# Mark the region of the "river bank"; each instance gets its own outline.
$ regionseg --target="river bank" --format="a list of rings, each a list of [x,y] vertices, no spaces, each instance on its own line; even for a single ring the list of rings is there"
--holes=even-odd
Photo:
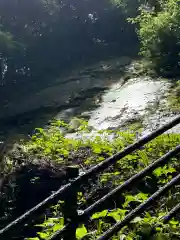
[[[125,130],[129,127],[136,129],[139,128],[143,129],[143,134],[146,134],[156,129],[164,123],[169,121],[178,114],[178,110],[174,111],[172,105],[172,101],[171,97],[177,89],[174,80],[158,78],[150,72],[145,71],[142,61],[133,60],[127,56],[119,58],[111,59],[95,64],[80,70],[74,71],[72,76],[64,79],[57,79],[56,84],[29,97],[23,101],[9,103],[1,113],[0,125],[1,141],[14,142],[19,141],[19,139],[27,139],[33,132],[36,127],[44,128],[53,118],[69,121],[74,117],[84,118],[88,121],[90,126],[97,130],[106,129],[120,129]]]

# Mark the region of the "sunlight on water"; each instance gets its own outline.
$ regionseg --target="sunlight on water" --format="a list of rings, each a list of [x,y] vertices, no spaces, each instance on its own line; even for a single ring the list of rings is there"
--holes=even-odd
[[[101,105],[98,109],[93,112],[91,118],[89,122],[90,125],[94,126],[98,129],[104,129],[108,128],[117,127],[121,125],[125,121],[132,118],[136,118],[145,115],[145,110],[148,104],[158,102],[163,93],[167,88],[164,82],[145,81],[140,79],[133,79],[122,87],[121,88],[121,84],[117,84],[113,85],[109,91],[102,97],[103,100]]]

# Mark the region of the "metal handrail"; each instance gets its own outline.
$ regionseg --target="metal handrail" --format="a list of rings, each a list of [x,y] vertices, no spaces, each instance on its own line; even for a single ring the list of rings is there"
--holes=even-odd
[[[151,164],[145,168],[140,172],[134,175],[129,179],[122,184],[111,191],[93,204],[86,209],[80,214],[78,216],[76,220],[76,222],[80,223],[84,221],[83,220],[90,216],[95,212],[96,212],[99,207],[110,199],[113,198],[118,192],[118,194],[122,192],[128,188],[131,185],[142,179],[142,178],[146,176],[158,167],[166,164],[168,160],[180,153],[180,145],[179,145],[173,150],[172,150],[163,156],[159,159],[155,161]],[[55,240],[59,239],[59,235],[60,236],[66,231],[67,231],[69,226],[67,225],[62,228],[62,229],[58,231],[52,236],[47,240]]]
[[[96,240],[107,240],[109,239],[115,234],[119,231],[125,226],[133,220],[136,215],[141,213],[145,211],[152,203],[156,201],[162,196],[175,185],[180,181],[180,174],[179,174],[164,186],[157,191],[150,197],[144,202],[137,207],[128,214],[126,216],[123,220],[117,223],[107,231],[100,237]]]
[[[34,215],[40,212],[48,207],[58,201],[61,196],[66,192],[71,190],[75,187],[77,187],[91,178],[92,176],[97,174],[108,168],[108,167],[112,165],[127,155],[138,149],[152,140],[165,132],[180,123],[180,116],[174,119],[174,120],[155,131],[141,138],[141,139],[127,147],[123,150],[116,154],[108,158],[107,159],[88,170],[87,172],[80,176],[70,183],[69,183],[64,186],[40,203],[33,208],[28,211],[17,219],[11,223],[1,230],[0,231],[0,237],[17,227],[18,225],[23,224]],[[94,209],[96,208],[91,206],[86,210],[84,212],[84,216],[91,208]],[[116,189],[111,192],[116,191],[117,191],[117,187]]]

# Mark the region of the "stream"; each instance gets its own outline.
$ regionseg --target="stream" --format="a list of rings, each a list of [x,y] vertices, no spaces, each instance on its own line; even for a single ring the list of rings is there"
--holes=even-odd
[[[50,86],[38,92],[31,93],[24,98],[15,99],[4,106],[4,108],[0,113],[1,129],[0,127],[1,141],[9,137],[26,136],[31,133],[35,127],[43,127],[53,118],[68,120],[74,117],[81,117],[85,118],[89,121],[89,125],[98,130],[105,129],[111,129],[124,128],[130,123],[141,122],[143,129],[143,134],[147,134],[172,119],[176,116],[168,110],[166,106],[166,94],[170,86],[167,80],[158,79],[154,79],[150,77],[144,77],[136,76],[133,62],[130,57],[125,56],[117,59],[109,59],[87,67],[83,69],[78,69],[71,73],[71,75],[63,79],[58,79]],[[179,128],[175,127],[172,131],[179,132]],[[124,77],[129,74],[128,80]]]

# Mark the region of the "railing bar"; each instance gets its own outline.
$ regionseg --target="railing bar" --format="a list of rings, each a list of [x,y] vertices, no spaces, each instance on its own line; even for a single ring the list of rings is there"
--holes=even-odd
[[[141,204],[133,210],[128,214],[126,216],[123,220],[117,223],[107,231],[106,230],[105,234],[98,238],[97,240],[107,240],[109,239],[120,230],[125,226],[131,221],[133,220],[135,216],[141,213],[155,201],[157,200],[171,188],[180,181],[180,174],[179,174],[164,186],[157,191],[149,198],[143,203]]]
[[[134,183],[139,180],[146,176],[149,173],[156,169],[158,167],[166,164],[168,160],[169,160],[180,152],[180,145],[179,145],[173,150],[172,150],[163,156],[159,159],[155,161],[151,164],[145,168],[140,172],[136,174],[130,178],[121,185],[114,189],[95,203],[90,206],[86,209],[84,211],[82,214],[82,216],[87,216],[93,213],[93,211],[96,211],[96,208],[101,204],[113,197],[115,194],[119,193],[124,190],[133,183]]]
[[[177,147],[161,157],[145,168],[140,172],[134,175],[129,179],[125,182],[111,191],[93,204],[84,210],[82,214],[78,216],[77,220],[79,223],[83,221],[83,219],[90,216],[96,211],[99,206],[107,201],[112,198],[113,198],[114,195],[123,191],[130,185],[133,183],[134,183],[146,176],[146,175],[154,170],[158,167],[163,165],[167,163],[166,161],[169,160],[180,152],[180,145],[177,146]],[[68,226],[67,225],[62,228],[62,229],[58,231],[52,236],[47,240],[56,240],[56,237],[58,237],[63,234],[66,230]]]
[[[169,222],[180,210],[180,203],[174,207],[169,213],[162,218],[162,222],[165,224]],[[58,237],[63,234],[68,226],[67,224],[63,229],[58,232],[57,232],[52,236],[49,238],[47,239],[50,240],[55,240],[56,238],[57,237]]]
[[[111,165],[122,158],[131,153],[135,150],[141,147],[158,136],[180,123],[180,116],[170,122],[152,133],[151,133],[146,136],[142,137],[141,139],[127,147],[125,149],[100,163],[90,169],[84,174],[78,177],[74,182],[67,184],[61,188],[49,197],[33,208],[28,211],[17,219],[11,223],[1,230],[0,231],[0,235],[4,234],[8,231],[14,227],[15,227],[21,223],[25,223],[28,217],[29,217],[36,212],[46,208],[50,205],[57,201],[60,196],[66,191],[67,191],[76,186],[79,186],[82,182],[87,180],[87,179],[109,167]]]
[[[48,203],[51,202],[51,203],[55,202],[59,200],[59,196],[65,192],[63,191],[70,188],[71,183],[69,183],[65,185],[57,191],[40,203],[33,208],[28,211],[24,214],[22,215],[17,219],[9,224],[4,228],[1,230],[0,231],[0,237],[3,236],[10,230],[17,227],[17,225],[24,223],[31,215],[36,213],[42,209],[45,209]]]
[[[163,217],[163,223],[165,224],[169,222],[171,218],[172,219],[180,210],[180,203],[176,205],[167,215]]]
[[[93,175],[93,174],[98,173],[104,170],[115,163],[116,162],[127,155],[138,149],[147,143],[163,133],[170,129],[176,125],[180,123],[180,116],[179,116],[171,122],[165,125],[152,133],[148,134],[148,135],[143,137],[139,140],[133,144],[130,145],[120,152],[108,158],[102,162],[98,164],[90,169],[83,175],[78,178],[76,182],[78,184],[82,183],[79,181],[84,180],[85,180]]]
[[[160,222],[164,223],[162,224],[167,224],[180,210],[180,203],[178,204],[172,209],[171,209],[169,213],[168,213],[160,219]],[[151,234],[150,235],[152,236],[157,233],[157,232],[156,228],[160,225],[159,224],[158,222],[157,224],[155,224],[151,230]]]

